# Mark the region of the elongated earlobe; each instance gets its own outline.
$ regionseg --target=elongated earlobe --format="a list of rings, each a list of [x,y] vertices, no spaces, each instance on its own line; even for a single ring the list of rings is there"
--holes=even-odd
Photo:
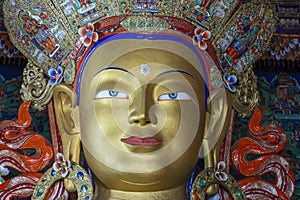
[[[75,117],[76,111],[74,113],[74,109],[75,111],[77,107],[76,104],[76,95],[74,91],[72,89],[65,85],[57,85],[54,89],[53,97],[54,99],[54,103],[56,114],[57,121],[59,128],[61,128],[66,132],[69,134],[77,134],[78,126],[77,121],[78,117],[76,115]]]
[[[63,149],[63,153],[65,158],[79,164],[80,152],[80,137],[79,130],[80,132],[78,107],[76,105],[76,95],[74,91],[70,88],[64,85],[59,85],[54,88],[53,94],[55,111],[57,126],[59,130],[61,138]],[[66,179],[64,183],[65,183],[65,187],[70,193],[76,190],[72,182]]]
[[[220,152],[223,141],[229,126],[232,110],[231,96],[226,90],[221,88],[212,92],[208,101],[208,112],[206,118],[207,119],[205,133],[203,138],[203,142],[201,152],[204,157],[205,164],[205,168],[214,167],[220,160]],[[207,189],[207,195],[213,195],[217,193],[219,188],[217,185],[213,185]]]

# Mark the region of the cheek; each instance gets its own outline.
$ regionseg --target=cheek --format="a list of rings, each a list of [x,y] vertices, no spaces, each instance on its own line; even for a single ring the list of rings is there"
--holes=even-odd
[[[101,128],[101,130],[102,134],[109,138],[110,140],[114,140],[118,143],[121,136],[124,131],[123,127],[127,127],[128,125],[128,100],[124,99],[103,99],[99,100],[96,100],[94,104],[94,108],[96,115],[97,123]]]
[[[84,144],[91,149],[96,149],[99,147],[100,143],[99,133],[102,132],[100,127],[98,123],[96,112],[94,108],[93,103],[87,104],[85,104],[81,103],[79,107],[80,121],[80,129],[81,139],[83,143]]]
[[[171,141],[174,137],[175,139],[176,140],[187,140],[187,138],[194,138],[196,135],[198,131],[200,119],[200,111],[199,106],[198,106],[192,101],[172,101],[168,102],[163,102],[164,106],[161,106],[165,109],[167,116],[167,118],[163,129],[160,134],[166,141]]]
[[[197,134],[201,120],[203,123],[204,117],[202,119],[201,113],[205,113],[204,110],[201,110],[198,105],[194,104],[194,102],[190,102],[188,103],[182,104],[182,108],[181,106],[182,112],[181,117],[182,117],[180,130],[182,130],[183,131],[185,135],[190,135],[195,138],[195,134]]]
[[[156,112],[157,114],[157,118],[161,120],[162,119],[163,119],[164,123],[161,125],[162,129],[159,134],[164,140],[165,142],[169,141],[175,137],[178,131],[181,119],[181,107],[179,102],[177,101],[167,101],[163,102],[159,102],[160,112]]]

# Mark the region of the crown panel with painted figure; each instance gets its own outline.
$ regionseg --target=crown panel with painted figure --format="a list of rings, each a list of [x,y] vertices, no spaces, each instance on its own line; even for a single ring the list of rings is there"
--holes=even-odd
[[[59,16],[56,11],[54,12],[52,8],[53,6],[44,2],[28,1],[5,1],[4,7],[5,19],[5,24],[9,31],[8,32],[13,43],[25,56],[31,60],[36,61],[37,65],[46,70],[50,67],[57,67],[70,53],[73,47],[73,41],[65,27],[58,18]]]
[[[28,70],[36,69],[32,65],[42,68],[48,83],[43,88],[39,88],[39,95],[28,95],[24,100],[32,100],[40,105],[43,100],[48,101],[52,93],[52,85],[59,84],[63,81],[68,84],[73,84],[77,68],[78,60],[91,45],[107,35],[127,31],[141,33],[156,33],[168,31],[191,37],[191,42],[202,50],[206,50],[211,54],[217,53],[219,67],[223,77],[224,86],[235,95],[237,99],[244,99],[237,90],[244,87],[239,84],[248,82],[237,80],[244,79],[243,74],[264,52],[274,31],[275,22],[276,18],[271,7],[265,1],[261,2],[255,1],[243,4],[238,8],[241,2],[237,0],[106,0],[55,0],[31,1],[6,0],[4,6],[5,21],[11,39],[14,45],[32,62],[27,66]],[[29,83],[25,80],[20,93],[31,93],[31,86],[34,82]],[[257,102],[253,95],[247,102]],[[18,14],[16,18],[14,12]],[[47,105],[47,102],[41,104]]]

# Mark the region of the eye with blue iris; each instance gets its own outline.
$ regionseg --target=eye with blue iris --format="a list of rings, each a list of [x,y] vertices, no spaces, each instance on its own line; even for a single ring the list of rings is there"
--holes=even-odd
[[[118,96],[119,92],[118,91],[110,90],[108,91],[110,92],[108,92],[111,97],[115,97]]]
[[[188,94],[184,92],[177,92],[175,93],[166,93],[159,96],[158,99],[160,101],[165,101],[180,100],[192,100],[191,96]]]
[[[109,90],[102,90],[98,92],[97,92],[94,98],[95,99],[111,98],[129,99],[127,98],[129,98],[127,93],[121,91]]]
[[[169,93],[168,95],[170,99],[176,99],[177,97],[177,93]]]

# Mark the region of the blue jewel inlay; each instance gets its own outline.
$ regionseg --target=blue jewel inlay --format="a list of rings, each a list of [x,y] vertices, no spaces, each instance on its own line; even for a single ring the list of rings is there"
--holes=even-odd
[[[84,175],[83,172],[79,171],[77,174],[77,178],[83,180],[84,179]]]
[[[86,34],[88,38],[92,38],[93,34],[93,32],[91,30],[87,30]]]
[[[206,170],[206,175],[209,176],[211,175],[209,174],[211,174],[209,170]]]
[[[201,34],[197,36],[198,41],[202,41],[202,37],[203,38]]]

